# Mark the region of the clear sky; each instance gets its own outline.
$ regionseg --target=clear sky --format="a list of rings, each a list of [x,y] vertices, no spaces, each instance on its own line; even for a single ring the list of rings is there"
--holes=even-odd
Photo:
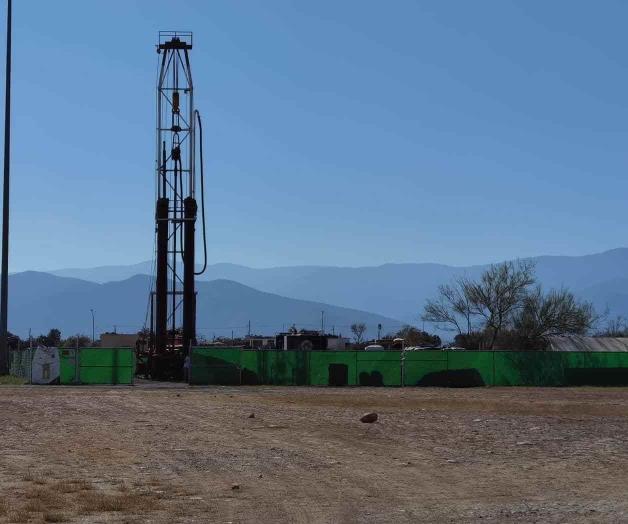
[[[627,1],[542,0],[420,1],[299,1],[21,0],[14,2],[14,61],[11,271],[135,263],[152,257],[154,205],[154,109],[157,56],[154,49],[159,29],[194,31],[193,67],[196,104],[204,116],[210,262],[232,262],[255,266],[306,264],[369,265],[387,262],[433,261],[461,265],[539,254],[585,254],[627,244],[628,78]]]

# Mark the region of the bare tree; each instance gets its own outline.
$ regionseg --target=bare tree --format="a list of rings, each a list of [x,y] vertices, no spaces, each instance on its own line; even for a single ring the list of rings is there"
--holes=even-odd
[[[529,287],[535,282],[534,273],[534,264],[529,261],[519,261],[515,262],[507,262],[490,266],[482,275],[479,282],[469,280],[465,282],[464,293],[469,301],[472,313],[476,314],[483,318],[485,323],[485,330],[490,330],[490,340],[488,344],[488,349],[493,349],[498,335],[511,320],[515,311],[523,306],[523,301],[526,296]]]
[[[589,332],[600,320],[591,303],[578,301],[574,295],[566,289],[552,290],[545,294],[540,286],[532,287],[535,282],[534,265],[531,261],[516,261],[492,265],[475,281],[465,277],[455,280],[452,284],[439,286],[439,297],[426,303],[423,319],[446,326],[459,332],[457,338],[475,341],[476,346],[493,349],[498,338],[507,339],[509,343],[537,347],[547,336],[567,334],[583,334]],[[622,320],[618,318],[614,325],[609,325],[610,330],[619,332]]]
[[[438,289],[439,295],[437,300],[428,300],[425,306],[422,320],[441,325],[444,329],[456,331],[460,334],[464,333],[469,334],[472,330],[472,316],[471,305],[468,297],[465,292],[469,282],[466,277],[459,277],[450,284],[440,285]]]
[[[356,343],[360,344],[362,340],[362,338],[367,328],[365,323],[353,323],[350,327],[351,330],[354,335],[356,342]]]
[[[605,328],[595,335],[597,336],[610,337],[625,337],[628,333],[628,326],[626,320],[623,316],[619,315],[614,318],[608,320]]]
[[[572,293],[565,289],[553,290],[546,294],[543,293],[541,286],[537,286],[526,295],[523,302],[523,306],[514,317],[513,326],[521,335],[529,339],[538,339],[556,335],[571,334],[584,334],[591,329],[597,320],[597,316],[591,303],[578,301]]]

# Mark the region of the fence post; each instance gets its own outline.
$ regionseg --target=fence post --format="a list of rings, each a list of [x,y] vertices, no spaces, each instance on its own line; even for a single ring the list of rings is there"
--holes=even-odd
[[[492,382],[492,386],[495,386],[496,381],[495,374],[496,367],[495,366],[495,350],[493,350],[492,355],[493,373],[492,379],[493,378]]]
[[[189,344],[187,357],[188,357],[187,378],[188,387],[190,384],[191,386],[192,370],[192,341],[190,338]]]
[[[80,384],[80,348],[78,347],[78,343],[77,341],[77,346],[75,349],[75,361],[74,380],[74,384]]]

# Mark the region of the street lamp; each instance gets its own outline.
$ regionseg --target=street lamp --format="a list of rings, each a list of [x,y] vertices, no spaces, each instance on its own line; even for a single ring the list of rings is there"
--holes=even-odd
[[[92,346],[94,345],[95,341],[95,324],[94,309],[90,309],[90,310],[92,317]]]

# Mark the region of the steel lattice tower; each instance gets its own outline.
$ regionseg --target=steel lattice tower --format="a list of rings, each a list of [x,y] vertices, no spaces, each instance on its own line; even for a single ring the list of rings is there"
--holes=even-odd
[[[157,50],[160,55],[160,65],[157,86],[156,179],[156,272],[153,321],[155,337],[154,353],[159,367],[160,358],[180,348],[179,354],[185,354],[196,339],[196,297],[194,280],[195,262],[195,225],[197,214],[195,195],[195,137],[192,75],[188,53],[192,48],[192,32],[160,32]],[[182,327],[182,337],[177,336],[177,330]]]

